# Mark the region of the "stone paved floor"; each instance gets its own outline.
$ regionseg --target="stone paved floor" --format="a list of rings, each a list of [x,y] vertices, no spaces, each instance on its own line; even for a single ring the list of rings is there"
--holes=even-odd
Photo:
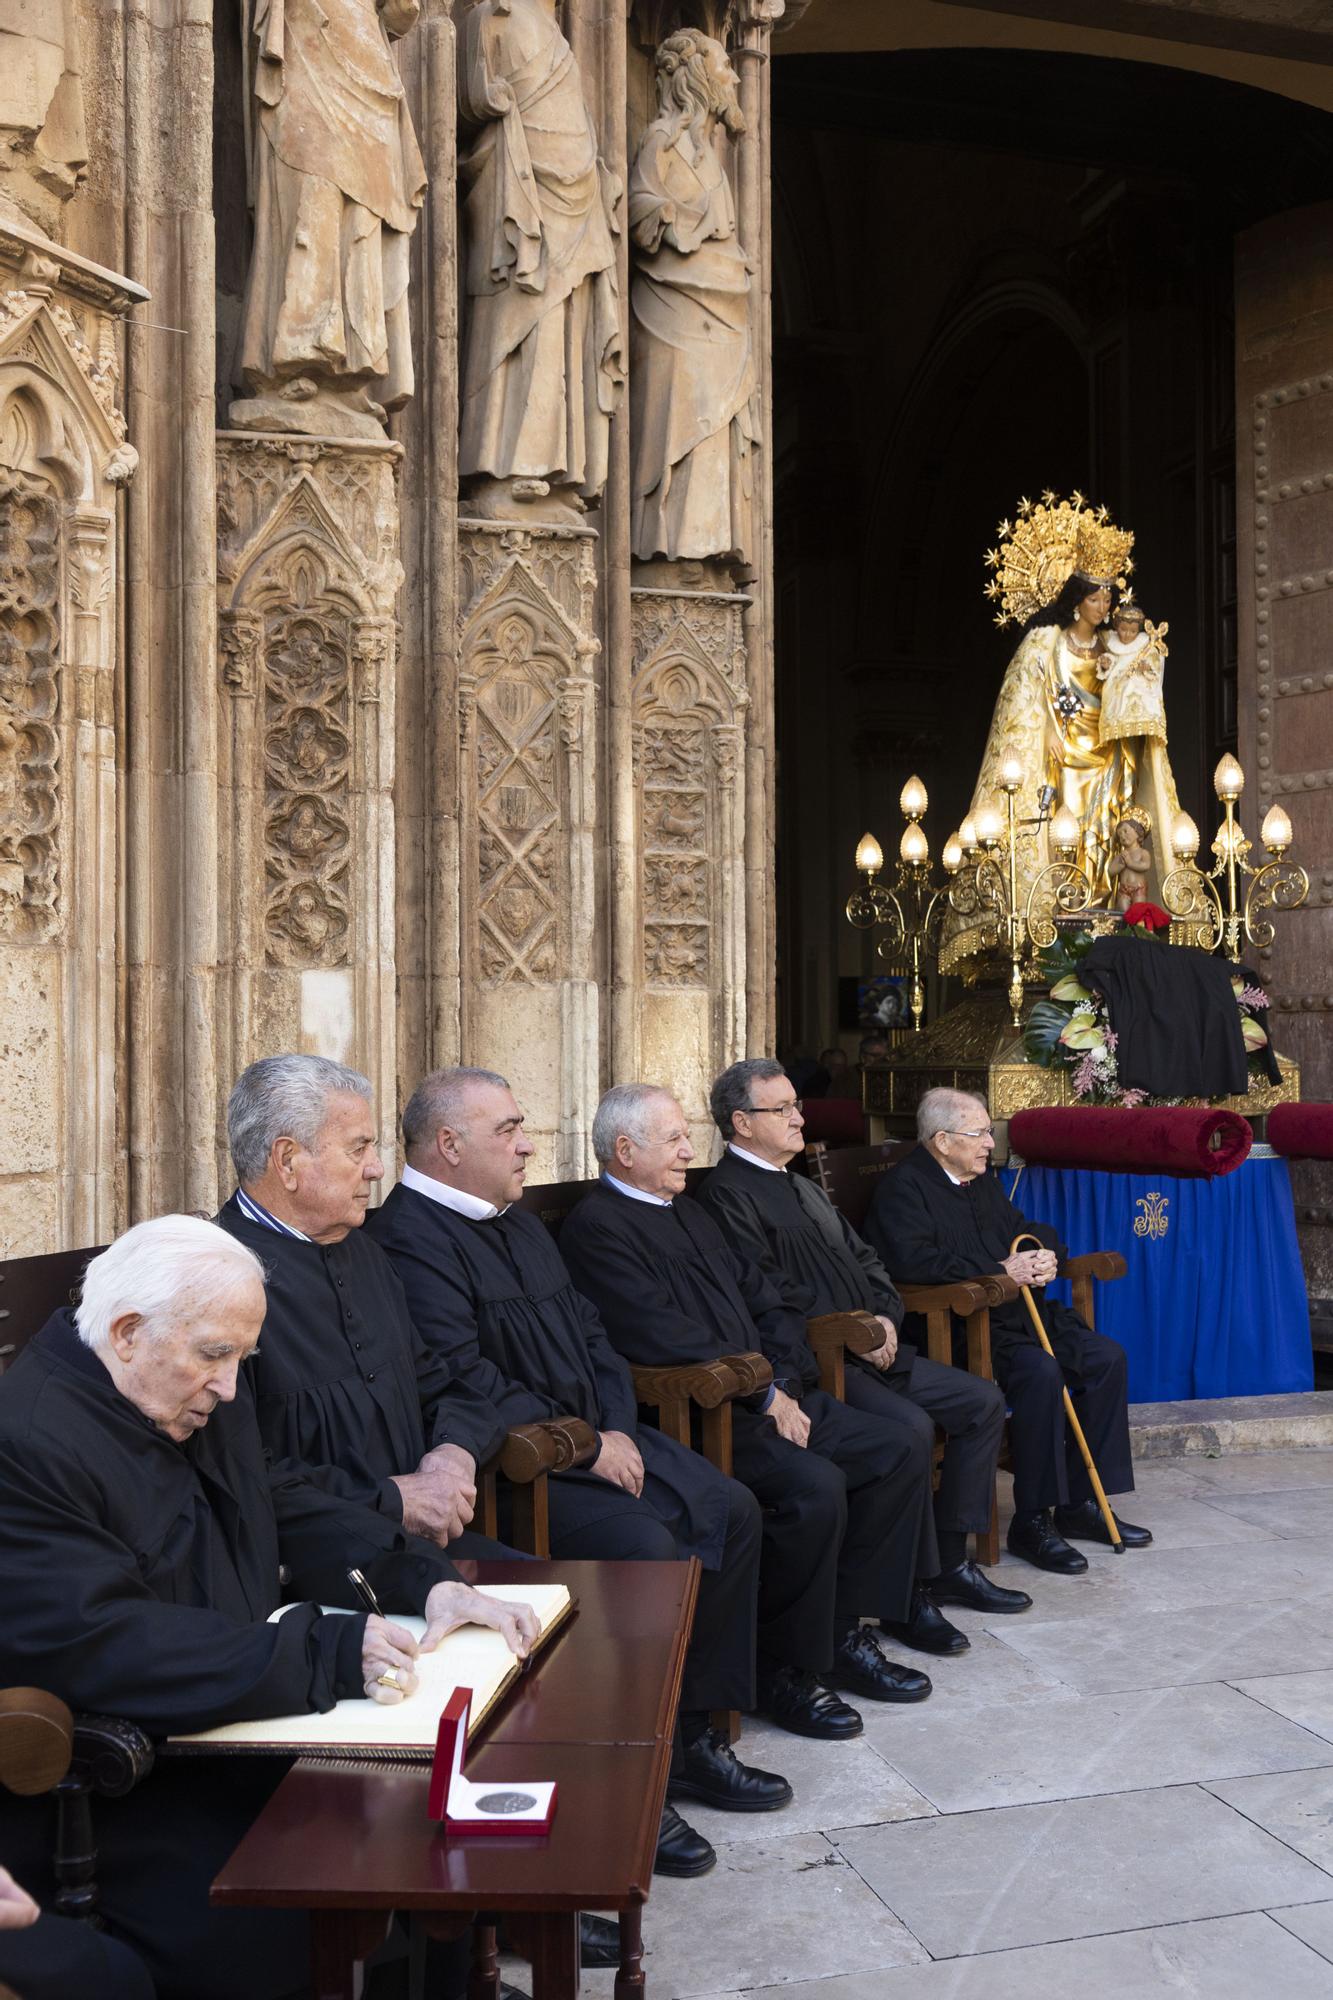
[[[1091,1549],[1088,1575],[1062,1581],[1003,1558],[1003,1579],[1031,1590],[1035,1608],[1017,1619],[954,1613],[973,1641],[962,1660],[928,1663],[936,1693],[918,1709],[864,1707],[866,1734],[848,1746],[812,1745],[757,1724],[746,1729],[741,1755],[791,1776],[798,1798],[785,1812],[747,1820],[691,1808],[686,1815],[718,1845],[719,1867],[698,1883],[658,1881],[645,1915],[648,2000],[1145,2000],[1158,1994],[1176,2000],[1333,2000],[1333,1449],[1146,1463],[1129,1517],[1153,1528],[1156,1547],[1121,1557]],[[612,1974],[587,1973],[584,1991],[598,2000],[612,1993]]]

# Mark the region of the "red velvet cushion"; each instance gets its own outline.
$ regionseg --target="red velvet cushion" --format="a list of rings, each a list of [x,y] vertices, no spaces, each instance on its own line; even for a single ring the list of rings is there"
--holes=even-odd
[[[1333,1160],[1333,1104],[1312,1102],[1279,1104],[1267,1116],[1267,1139],[1277,1152],[1290,1157]]]
[[[1160,1172],[1189,1177],[1215,1177],[1235,1170],[1248,1155],[1254,1137],[1248,1121],[1232,1111],[1182,1107],[1075,1107],[1022,1111],[1009,1124],[1009,1144],[1028,1164],[1092,1168],[1096,1170]]]

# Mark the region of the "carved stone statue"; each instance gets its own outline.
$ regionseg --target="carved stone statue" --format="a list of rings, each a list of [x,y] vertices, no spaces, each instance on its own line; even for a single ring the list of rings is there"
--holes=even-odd
[[[622,336],[612,233],[620,184],[601,161],[577,63],[556,21],[554,0],[481,0],[462,20],[458,80],[461,116],[471,140],[459,157],[460,178],[467,190],[465,213],[467,318],[463,372],[460,473],[477,481],[472,500],[490,512],[510,500],[542,499],[552,484],[591,503],[601,494],[606,478],[610,418],[623,386]]]
[[[238,365],[250,396],[231,405],[231,422],[239,428],[379,438],[386,410],[400,406],[413,392],[407,288],[410,239],[425,195],[426,177],[390,43],[408,32],[419,16],[417,0],[252,0],[254,246],[245,300]]]
[[[53,238],[58,237],[61,211],[84,175],[88,159],[75,0],[0,0],[0,218],[28,222]]]
[[[630,179],[630,232],[637,254],[631,294],[632,550],[638,558],[748,557],[751,455],[759,435],[749,303],[751,265],[738,240],[733,195],[718,152],[720,129],[736,136],[745,129],[735,73],[720,42],[688,28],[668,37],[656,51],[659,115],[645,132]]]

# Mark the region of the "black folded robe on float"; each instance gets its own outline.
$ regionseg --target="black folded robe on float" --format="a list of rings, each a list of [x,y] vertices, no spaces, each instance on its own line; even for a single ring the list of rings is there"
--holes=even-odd
[[[1228,961],[1197,949],[1165,944],[1124,933],[1096,939],[1078,967],[1081,981],[1103,996],[1117,1044],[1115,1054],[1121,1086],[1144,1090],[1154,1097],[1211,1097],[1246,1093],[1248,1069],[1239,1008],[1230,982],[1234,969]]]

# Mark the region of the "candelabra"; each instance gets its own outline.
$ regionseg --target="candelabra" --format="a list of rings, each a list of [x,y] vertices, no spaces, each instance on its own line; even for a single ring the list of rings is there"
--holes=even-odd
[[[924,1010],[923,959],[936,949],[949,884],[931,881],[928,839],[920,823],[929,802],[925,785],[913,775],[904,786],[898,803],[907,823],[900,839],[898,863],[892,885],[877,879],[885,865],[883,851],[874,835],[867,832],[856,847],[855,866],[865,878],[865,889],[854,891],[846,905],[846,917],[858,930],[882,926],[884,934],[877,944],[878,955],[886,959],[907,955],[910,967],[909,1001],[913,1031],[920,1032]],[[960,864],[963,855],[955,837],[943,854],[944,866],[949,873]]]
[[[1091,881],[1075,860],[1080,826],[1072,811],[1063,806],[1051,816],[1055,788],[1045,785],[1038,796],[1039,812],[1029,819],[1017,816],[1017,793],[1023,778],[1022,766],[1012,757],[1002,765],[1000,780],[1004,812],[988,802],[963,824],[955,838],[959,856],[948,898],[951,907],[961,916],[980,919],[992,946],[1002,946],[1009,963],[1008,997],[1013,1027],[1021,1027],[1024,992],[1024,963],[1032,950],[1050,946],[1057,935],[1056,917],[1080,915],[1091,907]],[[1055,858],[1035,868],[1024,895],[1021,885],[1027,856],[1020,862],[1021,850],[1038,859],[1037,831],[1048,824]]]
[[[1243,939],[1258,949],[1271,944],[1275,934],[1267,910],[1297,910],[1306,900],[1310,881],[1304,868],[1284,858],[1294,836],[1290,818],[1280,804],[1271,806],[1260,828],[1260,840],[1270,859],[1256,868],[1247,861],[1252,846],[1237,817],[1236,806],[1246,779],[1238,760],[1228,752],[1219,762],[1214,773],[1214,788],[1225,815],[1211,846],[1215,861],[1209,870],[1199,868],[1196,859],[1200,843],[1199,828],[1186,812],[1177,813],[1171,832],[1175,866],[1162,885],[1162,900],[1172,919],[1171,938],[1212,951],[1221,943],[1229,960],[1239,962]]]

